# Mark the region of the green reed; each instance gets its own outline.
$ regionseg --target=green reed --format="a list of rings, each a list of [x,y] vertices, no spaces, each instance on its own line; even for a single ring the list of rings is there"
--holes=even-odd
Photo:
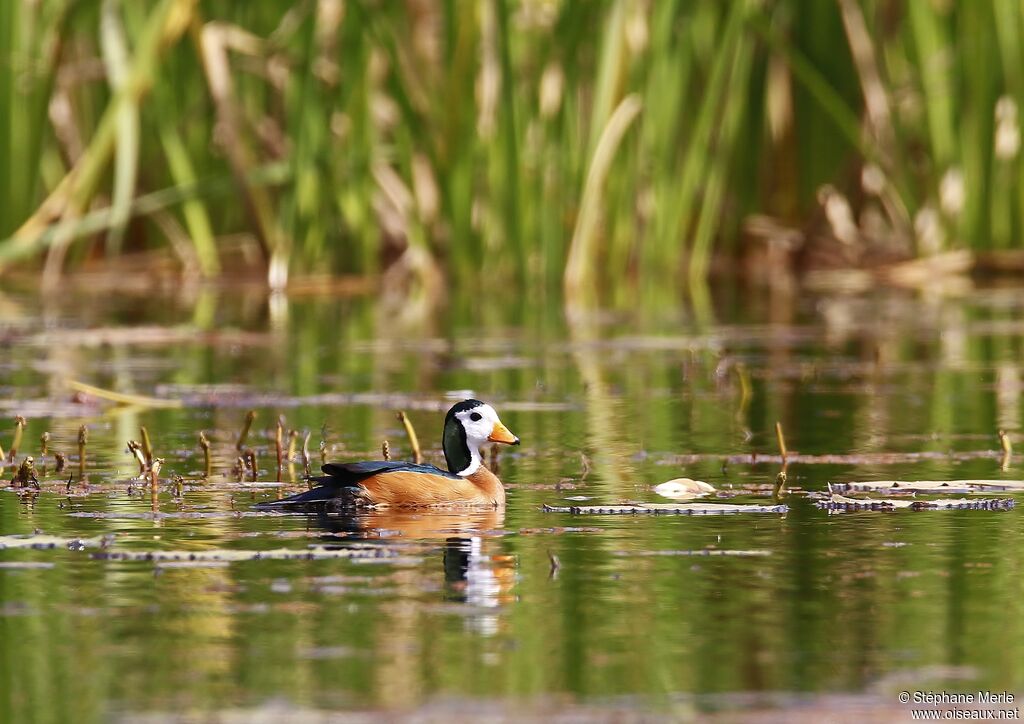
[[[826,183],[850,200],[857,221],[871,210],[895,244],[920,255],[959,247],[980,251],[1014,246],[1024,224],[1024,171],[1019,152],[1018,108],[1024,95],[1024,14],[1015,3],[894,3],[883,0],[843,0],[821,3],[690,0],[592,2],[375,3],[368,0],[242,3],[184,0],[132,3],[115,0],[13,0],[0,5],[0,267],[16,262],[55,270],[132,252],[172,250],[187,272],[210,277],[244,268],[283,284],[288,273],[374,274],[389,268],[414,289],[435,293],[442,279],[475,285],[480,278],[526,282],[542,288],[607,289],[612,297],[649,284],[701,284],[716,258],[727,264],[748,248],[743,220],[758,212],[799,228],[819,214],[817,191]],[[861,184],[865,164],[874,184]]]

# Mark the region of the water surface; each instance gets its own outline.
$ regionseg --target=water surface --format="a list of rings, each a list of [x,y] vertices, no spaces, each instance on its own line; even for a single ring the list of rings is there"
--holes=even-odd
[[[817,704],[899,712],[896,691],[920,688],[1017,690],[1024,683],[1023,510],[847,513],[820,512],[805,495],[788,495],[786,515],[616,517],[544,513],[543,506],[656,500],[651,485],[682,476],[706,480],[724,491],[746,488],[726,502],[763,502],[779,468],[774,422],[781,421],[791,450],[840,458],[840,464],[789,464],[792,486],[820,492],[830,480],[1022,478],[1020,459],[1000,470],[997,429],[1019,443],[1024,298],[1018,289],[980,288],[963,299],[898,292],[780,300],[751,293],[739,304],[728,293],[698,315],[684,303],[567,319],[558,305],[456,298],[440,309],[394,309],[369,297],[267,296],[248,289],[185,290],[173,293],[70,289],[56,298],[27,290],[0,292],[0,444],[11,446],[11,422],[17,413],[29,418],[21,453],[38,461],[48,463],[42,492],[0,490],[0,536],[35,531],[71,538],[109,536],[105,550],[0,550],[0,721],[103,720],[188,711],[303,716],[331,710],[471,720],[517,710],[594,720],[619,716],[728,716]],[[233,484],[234,442],[247,409],[259,412],[249,443],[256,450],[262,483],[277,480],[273,427],[308,431],[314,460],[322,439],[332,460],[376,457],[385,438],[399,458],[409,453],[395,410],[407,410],[432,462],[440,463],[439,440],[444,409],[468,394],[491,402],[524,445],[498,451],[498,470],[510,489],[508,511],[456,514],[376,511],[353,518],[255,514],[252,504],[282,494],[279,488]],[[307,550],[312,545],[359,549],[357,556],[324,560],[124,560],[107,552]],[[73,394],[64,381],[187,401],[177,410],[116,406]],[[156,502],[124,447],[145,424],[164,463]],[[53,475],[53,457],[39,461],[39,435],[69,456],[68,473]],[[215,441],[215,480],[203,483],[200,429]],[[85,481],[78,479],[77,430],[89,426]],[[880,463],[876,453],[931,452],[927,458]],[[301,462],[284,470],[285,491],[300,489]],[[706,555],[707,552],[755,551],[756,555]]]

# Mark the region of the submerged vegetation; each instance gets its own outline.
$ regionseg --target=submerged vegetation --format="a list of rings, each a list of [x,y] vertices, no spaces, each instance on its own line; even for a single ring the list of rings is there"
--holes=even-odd
[[[958,271],[981,259],[1015,264],[1013,257],[977,255],[1014,246],[1024,224],[1024,180],[1017,109],[1024,94],[1024,11],[1017,3],[772,0],[581,3],[495,0],[469,5],[438,1],[314,0],[252,3],[92,0],[13,0],[0,6],[0,265],[42,268],[49,283],[63,270],[136,252],[171,252],[184,273],[209,277],[245,269],[281,286],[293,275],[385,273],[386,284],[436,291],[441,280],[507,279],[584,295],[598,281],[617,289],[660,281],[704,280],[714,261],[768,260],[767,268],[863,267],[956,251],[937,268]],[[149,270],[175,267],[139,256]]]

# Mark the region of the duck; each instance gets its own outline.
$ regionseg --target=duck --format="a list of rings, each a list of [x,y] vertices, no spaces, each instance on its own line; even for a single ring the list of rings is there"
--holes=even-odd
[[[487,443],[519,445],[520,441],[500,420],[492,406],[476,399],[466,399],[452,406],[446,415],[442,437],[442,447],[448,470],[431,465],[402,461],[381,460],[323,464],[322,470],[325,475],[308,479],[320,485],[311,490],[278,500],[260,504],[259,508],[307,508],[328,505],[332,507],[459,507],[504,508],[506,500],[504,487],[498,477],[485,466],[480,448]]]

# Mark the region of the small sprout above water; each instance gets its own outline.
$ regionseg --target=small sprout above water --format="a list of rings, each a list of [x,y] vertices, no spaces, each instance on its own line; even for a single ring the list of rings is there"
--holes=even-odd
[[[141,444],[134,440],[127,440],[127,449],[136,459],[139,465],[139,474],[140,476],[144,475],[149,467]]]
[[[297,430],[291,429],[288,434],[288,445],[286,455],[286,461],[293,463],[296,452],[299,433]]]
[[[140,426],[141,444],[141,450],[143,454],[145,463],[147,467],[151,467],[153,463],[153,449],[148,431],[145,426]]]
[[[784,471],[780,471],[776,477],[773,492],[773,498],[777,499],[781,493],[785,490],[787,483],[787,473]]]
[[[304,474],[308,477],[311,473],[311,462],[308,444],[312,433],[307,431],[303,441],[302,450],[302,460],[304,468]]]
[[[40,457],[45,458],[48,453],[48,448],[51,437],[50,433],[48,431],[41,433],[40,444],[41,442],[40,453]]]
[[[157,511],[157,507],[159,488],[159,473],[164,461],[161,457],[153,460],[149,469],[150,485],[151,503],[154,513]]]
[[[84,424],[79,427],[78,436],[79,470],[79,475],[80,479],[84,479],[85,475],[86,457],[86,447],[88,440],[88,427]]]
[[[242,451],[245,446],[246,441],[252,425],[256,417],[256,410],[249,410],[246,415],[245,419],[236,444],[236,449]]]
[[[9,459],[12,464],[15,460],[22,440],[24,429],[27,423],[25,417],[18,415],[15,419],[15,427],[12,444],[9,453]]]
[[[419,465],[422,461],[422,454],[417,435],[410,420],[403,410],[397,413],[397,419],[403,424],[411,446],[415,463]]]
[[[389,441],[385,439],[382,444],[382,454],[385,461],[391,461],[391,456]]]
[[[16,472],[12,480],[15,485],[20,487],[24,487],[32,483],[36,488],[40,487],[35,473],[34,460],[31,456],[27,456],[23,461]]]
[[[326,464],[327,460],[327,445],[326,441],[322,439],[320,442],[319,447],[320,456],[321,460],[321,465]]]
[[[1001,462],[1001,470],[1007,470],[1009,469],[1012,456],[1012,444],[1007,433],[1003,430],[999,430],[998,435],[1003,454]]]
[[[159,478],[159,473],[164,462],[163,458],[155,458],[149,469],[151,483],[154,487],[157,485]]]
[[[284,430],[284,426],[280,418],[277,421],[275,436],[275,446],[277,466],[277,475],[276,480],[281,481],[283,472],[284,448],[283,440]]]
[[[55,473],[61,473],[64,471],[66,464],[66,457],[64,453],[57,450],[54,454],[56,463]]]
[[[200,431],[199,436],[199,444],[204,454],[204,463],[205,477],[209,478],[212,473],[210,442],[204,431]]]

